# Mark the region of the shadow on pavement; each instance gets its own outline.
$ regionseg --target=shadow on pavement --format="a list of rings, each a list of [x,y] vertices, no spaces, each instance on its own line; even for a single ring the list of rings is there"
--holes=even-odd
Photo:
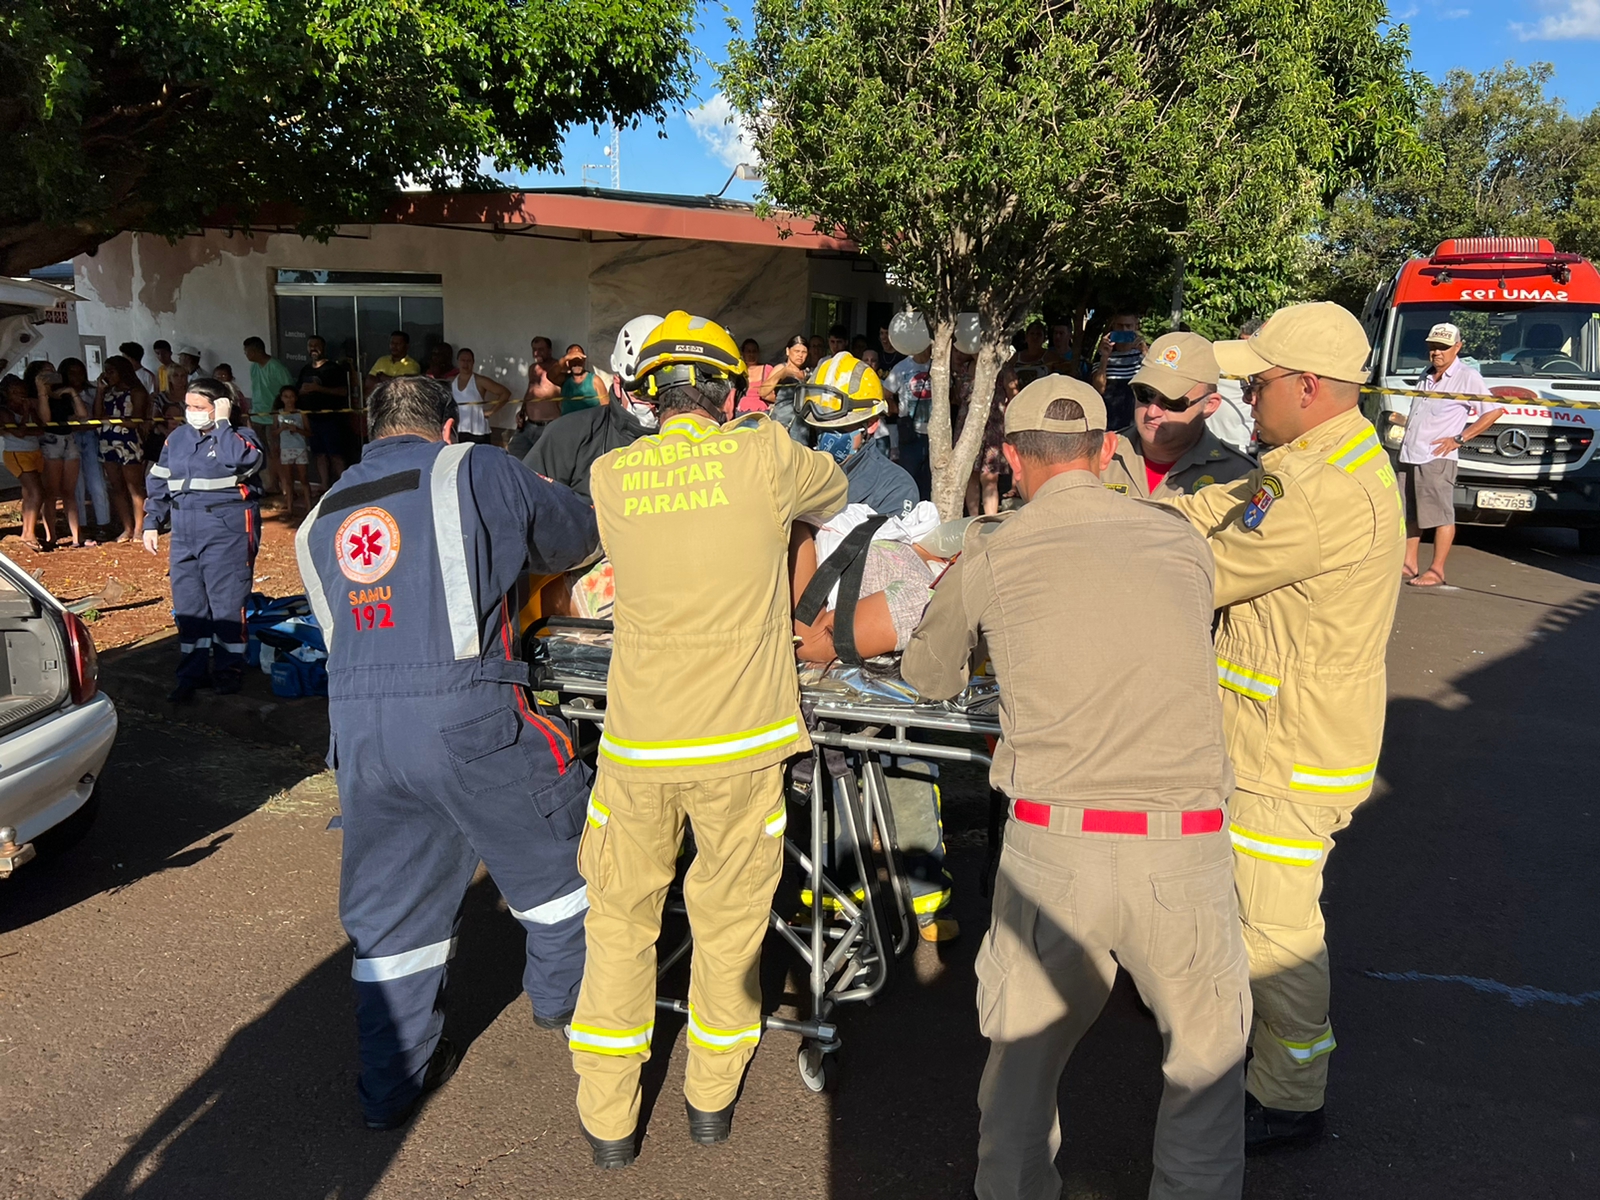
[[[171,1103],[87,1194],[83,1200],[141,1197],[164,1200],[282,1200],[287,1197],[359,1199],[370,1193],[406,1140],[406,1130],[378,1134],[363,1128],[355,1093],[356,1059],[349,949],[328,958],[285,993],[271,1009],[234,1035],[208,1069]],[[493,882],[484,877],[472,886],[465,901],[458,954],[452,965],[447,1033],[463,1051],[520,995],[525,934],[503,907]]]

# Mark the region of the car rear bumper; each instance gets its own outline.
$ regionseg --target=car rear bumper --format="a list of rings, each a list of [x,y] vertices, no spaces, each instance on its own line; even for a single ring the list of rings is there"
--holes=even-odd
[[[84,704],[59,710],[22,729],[0,739],[0,824],[16,827],[18,843],[27,842],[68,818],[86,802],[110,752],[119,725],[116,710],[109,697],[101,691]]]

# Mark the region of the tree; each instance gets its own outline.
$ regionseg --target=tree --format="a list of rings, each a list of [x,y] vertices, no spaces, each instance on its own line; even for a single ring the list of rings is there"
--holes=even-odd
[[[265,201],[286,201],[301,212],[302,233],[325,233],[342,220],[374,220],[406,181],[492,185],[483,168],[527,170],[557,163],[562,132],[575,124],[657,117],[689,94],[694,0],[295,0],[50,0],[6,6],[0,17],[0,194],[0,271],[11,275],[85,251],[127,228],[180,236],[217,209],[229,208],[245,219]]]
[[[1522,67],[1508,61],[1502,68],[1475,75],[1458,69],[1424,91],[1419,122],[1419,135],[1429,153],[1386,179],[1361,182],[1338,196],[1321,225],[1311,287],[1360,313],[1367,293],[1412,255],[1428,252],[1448,238],[1487,235],[1548,237],[1564,248],[1592,256],[1600,252],[1600,110],[1581,121],[1570,116],[1559,100],[1545,93],[1554,71],[1548,63]]]
[[[841,228],[879,260],[935,329],[930,446],[939,511],[957,514],[1001,365],[1015,330],[1064,270],[1113,271],[1123,261],[1230,254],[1242,258],[1302,233],[1323,198],[1410,148],[1414,104],[1404,28],[1385,28],[1383,0],[760,0],[756,0],[753,34],[732,44],[722,85],[751,128],[763,160],[770,200]],[[951,445],[948,365],[955,315],[977,311],[983,327],[970,415],[957,444]]]

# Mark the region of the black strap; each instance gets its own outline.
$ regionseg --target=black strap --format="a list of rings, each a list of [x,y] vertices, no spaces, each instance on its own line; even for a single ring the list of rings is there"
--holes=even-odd
[[[890,518],[875,514],[851,530],[836,549],[818,567],[796,607],[796,617],[802,624],[811,625],[820,613],[835,583],[839,583],[839,595],[836,607],[833,640],[838,658],[847,665],[860,666],[863,660],[856,649],[854,635],[854,614],[867,561],[867,552],[874,534]]]
[[[411,469],[378,479],[356,484],[330,493],[323,499],[319,512],[319,520],[333,513],[371,503],[388,496],[403,492],[417,490],[420,485],[420,469]]]

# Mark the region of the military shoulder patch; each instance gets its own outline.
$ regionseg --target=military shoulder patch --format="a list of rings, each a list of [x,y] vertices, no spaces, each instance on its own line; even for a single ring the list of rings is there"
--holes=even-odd
[[[1129,490],[1128,485],[1122,484],[1105,483],[1103,486],[1108,490],[1126,495]]]
[[[1272,504],[1283,496],[1284,492],[1282,484],[1275,476],[1269,474],[1262,477],[1261,485],[1252,497],[1243,515],[1241,522],[1246,529],[1254,530],[1260,526]]]
[[[1201,476],[1195,480],[1191,490],[1191,494],[1216,483],[1215,478],[1208,474]]]

